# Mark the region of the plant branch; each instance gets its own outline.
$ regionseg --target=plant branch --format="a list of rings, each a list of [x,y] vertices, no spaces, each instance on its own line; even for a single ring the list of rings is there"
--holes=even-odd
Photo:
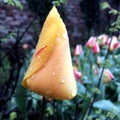
[[[36,18],[36,16],[34,16],[34,17],[30,23],[28,25],[24,31],[19,37],[17,41],[17,45],[19,43],[24,36],[25,34],[31,26]]]
[[[42,98],[42,99],[40,111],[40,115],[39,120],[44,120],[45,112],[47,104],[47,101],[45,97]]]

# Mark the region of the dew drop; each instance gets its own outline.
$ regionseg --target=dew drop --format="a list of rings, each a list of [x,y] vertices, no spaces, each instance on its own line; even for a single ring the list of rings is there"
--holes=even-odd
[[[75,93],[73,91],[71,94],[71,97],[74,97]]]
[[[57,41],[60,42],[61,40],[61,38],[57,38]]]
[[[70,97],[70,99],[74,97],[75,95],[75,91],[72,91]]]
[[[39,58],[41,58],[40,54],[38,57]]]
[[[62,36],[64,39],[68,39],[67,34],[68,33],[63,33]]]
[[[55,72],[53,72],[52,75],[55,75]]]
[[[64,80],[61,80],[62,85],[64,82]]]
[[[30,71],[33,71],[33,68],[31,68]]]

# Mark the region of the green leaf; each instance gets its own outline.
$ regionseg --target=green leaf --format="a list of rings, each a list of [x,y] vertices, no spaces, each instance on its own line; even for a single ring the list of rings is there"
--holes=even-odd
[[[19,0],[4,0],[3,2],[12,6],[15,6],[22,10],[23,8],[23,7]]]
[[[67,2],[67,0],[60,0],[60,2],[66,4]]]
[[[26,68],[27,64],[26,66],[26,62],[22,68],[21,68],[19,76],[18,85],[17,86],[15,96],[16,94],[16,101],[17,105],[23,116],[24,120],[28,120],[26,111],[27,103],[27,89],[25,89],[25,88],[21,86],[21,82],[23,78]]]
[[[109,11],[109,14],[117,15],[118,13],[118,11],[114,9],[113,9]]]
[[[116,102],[115,104],[116,106],[119,110],[120,112],[120,102]]]
[[[101,101],[97,101],[93,104],[93,108],[94,107],[107,111],[115,113],[113,114],[118,114],[119,112],[118,108],[109,100],[99,100]]]
[[[12,112],[11,114],[10,112],[10,120],[15,120],[17,117],[17,113],[16,112]]]
[[[114,51],[114,55],[119,55],[120,53],[120,47],[118,48]]]
[[[52,4],[56,6],[60,6],[60,2],[58,1],[53,1]]]
[[[88,79],[90,78],[84,75],[82,78],[81,78],[84,84],[91,84],[92,83],[90,79]]]
[[[23,7],[19,0],[14,0],[14,4],[17,5],[15,6],[22,10],[23,8]]]
[[[100,5],[101,9],[103,9],[103,10],[111,7],[110,6],[108,3],[109,2],[102,2]]]
[[[96,94],[99,95],[101,94],[101,91],[97,88],[91,88],[91,91]]]
[[[104,65],[105,68],[109,68],[113,65],[111,63],[112,59],[110,62],[110,59],[106,59],[108,60],[105,60]]]
[[[84,66],[83,71],[83,72],[85,75],[89,75],[90,73],[90,64],[88,63],[86,63],[82,66]]]
[[[62,4],[60,3],[65,4],[67,3],[67,0],[55,0],[51,3],[56,6],[60,6]]]
[[[3,2],[12,6],[14,6],[14,1],[12,0],[4,0]]]
[[[17,34],[13,32],[9,33],[6,37],[1,39],[1,41],[5,42],[9,40],[10,39],[11,39],[15,38]]]
[[[85,94],[86,93],[86,89],[84,85],[78,82],[77,86],[78,90],[78,94]]]
[[[27,115],[26,111],[27,103],[27,90],[21,86],[18,86],[16,90],[16,102],[18,107],[22,114],[24,119],[27,120]]]
[[[9,0],[5,0],[2,2],[7,3],[8,3]]]

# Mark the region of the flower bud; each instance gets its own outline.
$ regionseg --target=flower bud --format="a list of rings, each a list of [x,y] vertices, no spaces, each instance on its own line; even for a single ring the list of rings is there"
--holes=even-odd
[[[77,56],[78,56],[83,53],[82,46],[80,45],[76,45],[75,49],[74,50],[74,55]]]
[[[120,42],[118,42],[114,44],[113,49],[116,49],[120,47]]]
[[[104,34],[103,34],[99,36],[98,37],[98,41],[100,46],[106,45],[105,44],[108,40],[108,35]]]
[[[112,36],[112,38],[109,38],[107,42],[107,46],[109,47],[110,51],[114,51],[112,50],[116,49],[118,42],[118,41],[116,36]]]
[[[80,79],[82,75],[82,73],[77,70],[74,70],[74,74],[76,79]]]
[[[103,79],[104,83],[107,83],[111,81],[114,77],[110,70],[108,69],[104,69],[103,75]]]
[[[34,92],[39,94],[47,98],[55,99],[58,100],[71,99],[76,96],[77,92],[77,87],[72,65],[72,61],[70,52],[69,41],[67,31],[65,25],[58,12],[55,5],[49,13],[44,24],[36,47],[35,50],[34,54],[33,54],[31,62],[25,75],[22,82],[22,85],[27,88]]]
[[[93,48],[96,42],[96,37],[89,37],[91,38],[87,41],[86,46],[92,48]]]
[[[97,42],[96,42],[93,47],[92,50],[93,53],[99,53],[100,52],[100,48]]]

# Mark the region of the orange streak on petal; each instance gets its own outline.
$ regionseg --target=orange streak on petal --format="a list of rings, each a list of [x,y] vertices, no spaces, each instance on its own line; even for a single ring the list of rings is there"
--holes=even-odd
[[[41,54],[41,52],[48,46],[46,45],[44,46],[38,50],[35,54],[35,58],[36,57],[40,54]]]

